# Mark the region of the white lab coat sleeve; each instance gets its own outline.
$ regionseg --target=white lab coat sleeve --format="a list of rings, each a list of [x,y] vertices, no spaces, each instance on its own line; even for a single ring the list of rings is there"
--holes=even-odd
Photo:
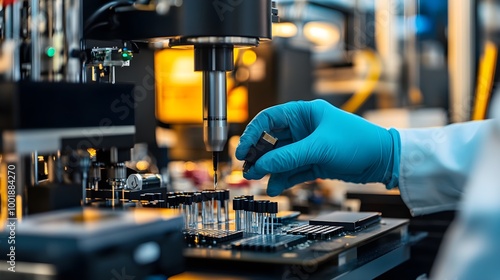
[[[399,187],[402,198],[411,211],[412,215],[420,215],[448,210],[456,210],[477,153],[489,128],[494,123],[490,120],[461,123],[438,128],[414,129],[400,129],[401,149]]]
[[[482,143],[468,179],[460,205],[457,217],[448,231],[439,252],[436,263],[431,274],[431,279],[475,279],[488,280],[500,279],[500,262],[498,258],[500,247],[500,182],[498,178],[500,170],[500,95],[492,105],[492,111],[496,115],[493,124],[488,124],[489,128]]]

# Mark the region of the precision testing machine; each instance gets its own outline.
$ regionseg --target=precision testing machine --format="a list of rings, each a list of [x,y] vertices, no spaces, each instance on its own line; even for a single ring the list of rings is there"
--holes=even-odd
[[[0,279],[165,279],[170,276],[181,277],[186,271],[202,273],[203,278],[225,274],[244,279],[265,278],[301,279],[372,278],[408,259],[407,220],[381,218],[380,213],[358,213],[336,212],[308,220],[297,220],[298,212],[280,212],[277,203],[245,196],[231,198],[229,191],[216,189],[219,155],[227,141],[226,72],[233,70],[233,50],[240,47],[257,47],[262,40],[270,40],[272,23],[279,20],[274,0],[140,0],[134,1],[74,0],[0,1],[0,225]],[[138,110],[143,103],[137,102],[133,84],[118,83],[116,67],[128,67],[143,45],[151,47],[194,48],[194,69],[203,73],[203,138],[207,151],[213,152],[214,189],[192,192],[172,192],[159,172],[138,170],[128,165],[142,150],[136,134]]]

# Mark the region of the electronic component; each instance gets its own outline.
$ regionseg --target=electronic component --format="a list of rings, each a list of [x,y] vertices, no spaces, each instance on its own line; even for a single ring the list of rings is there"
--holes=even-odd
[[[278,211],[278,203],[276,202],[270,202],[268,205],[267,212],[268,216],[267,227],[267,234],[275,235],[274,234],[274,222],[276,219],[276,218]]]
[[[222,223],[223,221],[228,222],[229,222],[229,190],[218,190],[216,191],[217,211],[217,223]],[[222,206],[224,209],[224,221],[222,218]]]
[[[150,208],[165,208],[166,206],[165,200],[162,198],[162,194],[160,193],[144,193],[140,195],[140,199],[143,207]]]
[[[321,225],[340,226],[344,227],[348,231],[355,231],[368,226],[375,223],[379,222],[381,219],[381,213],[377,212],[347,212],[338,211],[327,214],[320,216],[309,221],[309,225]]]
[[[139,190],[151,188],[157,188],[161,187],[161,178],[159,174],[132,174],[127,178],[126,185],[125,189],[135,190]]]
[[[212,246],[226,242],[241,238],[244,236],[242,231],[215,230],[213,229],[190,229],[183,231],[184,238],[188,244],[193,245],[202,245],[200,246],[207,245]]]
[[[244,198],[239,197],[235,197],[233,200],[233,209],[235,212],[235,224],[236,230],[241,230],[245,229],[243,227],[244,216],[243,205]]]
[[[245,161],[243,165],[243,172],[247,172],[252,165],[263,155],[274,148],[278,140],[278,139],[272,136],[264,131],[256,144],[251,146],[249,151],[245,158]]]
[[[184,225],[186,229],[189,228],[190,224],[192,223],[193,215],[193,199],[192,195],[187,194],[185,195],[180,195],[179,198],[179,207],[181,210],[182,215],[184,219]]]
[[[278,210],[278,203],[267,200],[253,200],[253,196],[240,196],[233,199],[233,209],[235,212],[235,219],[236,229],[245,231],[244,232],[261,234],[274,234],[274,224]]]
[[[238,250],[250,251],[265,252],[274,252],[295,246],[296,245],[303,243],[308,240],[305,236],[291,235],[258,235],[235,242],[231,243],[232,248]]]
[[[185,228],[197,229],[199,222],[199,206],[201,203],[201,225],[203,229],[210,228],[215,224],[219,225],[226,224],[226,228],[229,228],[229,190],[207,190],[200,192],[168,192],[166,198],[166,207],[169,208],[178,209],[184,218],[185,224]],[[216,212],[214,212],[214,208],[217,208]]]
[[[202,226],[204,227],[207,225],[212,224],[215,222],[214,215],[215,193],[214,191],[210,190],[206,190],[201,193],[202,195]]]
[[[130,66],[130,62],[133,57],[132,51],[126,48],[110,47],[103,47],[101,48],[93,48],[90,52],[90,59],[87,63],[87,67],[91,68],[92,72],[92,81],[97,82],[106,82],[114,84],[115,82],[115,67],[121,67]]]
[[[302,225],[291,230],[287,231],[287,234],[298,235],[302,235],[306,236],[310,240],[327,240],[344,232],[344,227],[340,226],[306,225]]]

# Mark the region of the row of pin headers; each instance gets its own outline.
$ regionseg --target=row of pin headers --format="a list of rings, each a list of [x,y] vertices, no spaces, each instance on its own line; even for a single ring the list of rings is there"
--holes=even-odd
[[[287,234],[297,235],[301,235],[305,236],[310,240],[327,240],[334,237],[338,236],[344,232],[344,227],[340,226],[320,225],[302,225],[287,231]]]
[[[183,232],[184,238],[188,245],[206,246],[214,246],[226,242],[243,238],[243,231],[220,230],[214,229],[190,229],[185,229]]]
[[[198,229],[200,222],[199,217],[200,209],[201,207],[201,228],[205,228],[210,225],[226,223],[229,223],[229,190],[207,190],[199,192],[171,192],[167,193],[166,207],[169,208],[178,209],[184,218],[185,228],[191,228]]]
[[[233,199],[233,209],[235,212],[235,222],[237,231],[243,231],[248,233],[265,234],[274,234],[274,223],[278,210],[278,203],[267,200],[253,200],[253,196],[240,196]]]
[[[167,206],[166,202],[162,197],[162,193],[144,193],[140,195],[140,198],[142,206],[142,207],[151,208],[166,208]]]

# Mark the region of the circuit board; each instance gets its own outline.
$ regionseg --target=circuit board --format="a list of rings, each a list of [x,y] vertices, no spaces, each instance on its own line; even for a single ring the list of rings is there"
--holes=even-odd
[[[338,253],[344,249],[371,241],[382,235],[394,235],[395,239],[401,239],[407,224],[407,220],[395,219],[383,219],[382,221],[364,228],[352,232],[343,230],[342,227],[330,226],[311,226],[304,222],[300,222],[281,226],[280,233],[272,235],[268,234],[260,235],[231,230],[208,230],[184,231],[185,240],[190,244],[185,251],[187,257],[207,257],[224,259],[228,256],[227,251],[232,251],[231,259],[251,260],[258,262],[263,258],[268,260],[267,256],[272,256],[273,262],[287,264],[295,264],[302,261],[306,258],[319,262],[323,259],[320,255],[310,259],[303,254],[297,254],[297,258],[291,258],[289,253],[284,258],[278,257],[288,251],[304,252],[312,251],[319,252],[327,252],[329,256]],[[198,245],[194,245],[194,239],[200,240]],[[193,235],[199,235],[195,239]]]
[[[348,218],[336,221],[327,217],[323,224],[316,224],[318,219],[307,221],[293,221],[275,224],[274,234],[261,234],[232,230],[212,230],[220,236],[218,240],[211,239],[211,242],[195,243],[186,239],[188,246],[183,252],[188,261],[188,270],[193,271],[223,271],[234,274],[253,275],[259,279],[267,277],[273,278],[306,272],[314,268],[314,273],[325,273],[323,267],[329,268],[328,277],[341,274],[361,266],[378,257],[405,245],[407,237],[407,229],[408,221],[403,219],[382,219],[379,213],[332,212],[328,216]],[[366,218],[372,219],[367,223]],[[346,221],[353,217],[353,221]],[[312,273],[308,277],[314,278]]]

